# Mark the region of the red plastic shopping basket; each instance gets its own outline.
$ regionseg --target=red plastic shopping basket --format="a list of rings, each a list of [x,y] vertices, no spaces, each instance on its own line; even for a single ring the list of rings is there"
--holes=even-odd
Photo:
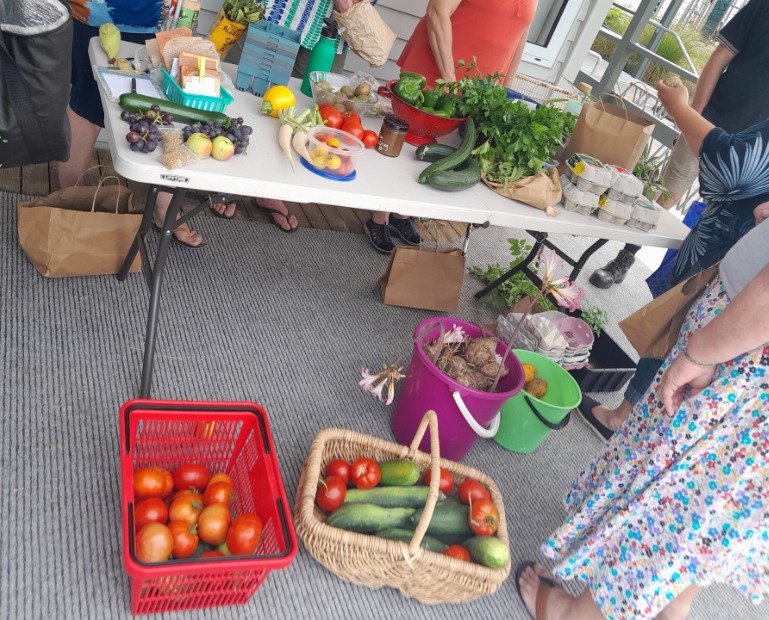
[[[123,565],[130,578],[131,611],[134,615],[219,606],[246,604],[272,570],[284,568],[292,562],[297,552],[297,541],[265,411],[258,404],[235,402],[200,402],[132,400],[122,406],[120,412],[122,495]],[[211,472],[226,472],[232,479],[235,498],[231,506],[234,515],[250,512],[258,514],[263,522],[263,537],[254,555],[236,557],[175,560],[153,564],[142,563],[134,555],[134,504],[133,471],[148,467],[163,467],[172,472],[180,465],[192,461],[206,465]]]

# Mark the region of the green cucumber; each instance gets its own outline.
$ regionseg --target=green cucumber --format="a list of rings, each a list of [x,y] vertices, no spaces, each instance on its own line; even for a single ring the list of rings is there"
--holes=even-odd
[[[158,105],[162,111],[172,114],[174,121],[192,124],[196,122],[218,122],[224,127],[229,126],[230,117],[219,112],[201,110],[166,100],[133,93],[125,93],[119,96],[118,104],[121,108],[130,112],[143,112],[150,109],[152,105]]]
[[[445,500],[436,504],[430,523],[427,530],[427,534],[449,544],[459,543],[475,534],[468,523],[469,511],[469,506],[460,503],[452,500]],[[417,509],[411,518],[412,527],[416,527],[422,515],[423,509]]]
[[[414,530],[403,528],[388,528],[390,529],[380,530],[375,533],[376,536],[393,540],[398,540],[408,544],[410,543],[414,535]],[[425,535],[421,541],[420,546],[430,551],[438,553],[443,553],[449,546],[432,537]]]
[[[473,561],[479,564],[492,568],[501,568],[505,566],[509,560],[509,549],[507,545],[495,536],[475,536],[463,542],[462,545],[470,554]]]
[[[397,527],[408,527],[411,523],[411,517],[416,510],[412,508],[387,508],[371,504],[362,503],[354,504],[344,504],[330,514],[326,522],[330,526],[352,531],[364,533],[373,533],[379,530]]]
[[[348,489],[344,500],[344,504],[363,503],[369,503],[384,507],[406,507],[419,508],[425,505],[429,487],[425,486],[393,487],[377,487],[370,489]],[[439,501],[445,498],[444,494],[439,491]]]
[[[435,188],[445,191],[460,191],[473,186],[481,180],[481,169],[479,164],[470,156],[462,165],[450,170],[441,170],[434,172],[428,176],[428,183]]]
[[[419,470],[414,462],[406,460],[396,460],[392,461],[383,461],[379,463],[381,474],[379,485],[384,486],[412,486],[419,480],[420,474]]]
[[[421,172],[418,178],[418,183],[423,184],[428,183],[429,176],[435,172],[446,170],[450,170],[458,166],[470,157],[472,151],[475,146],[477,131],[473,120],[470,117],[466,122],[466,131],[459,146],[455,152],[431,164]]]
[[[432,163],[450,155],[456,152],[457,148],[449,145],[437,143],[426,143],[417,147],[415,154],[418,160]]]

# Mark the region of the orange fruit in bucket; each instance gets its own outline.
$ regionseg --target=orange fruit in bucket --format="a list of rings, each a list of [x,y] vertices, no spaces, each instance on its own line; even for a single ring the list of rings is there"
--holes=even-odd
[[[538,371],[537,371],[536,367],[529,363],[523,363],[522,365],[524,373],[525,379],[525,383],[531,382],[536,376]]]

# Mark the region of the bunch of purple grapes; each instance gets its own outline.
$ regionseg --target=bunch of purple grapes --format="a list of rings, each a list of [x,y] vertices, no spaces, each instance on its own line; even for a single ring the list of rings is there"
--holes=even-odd
[[[202,133],[212,139],[222,135],[228,138],[233,144],[235,148],[234,154],[244,153],[249,143],[249,137],[253,130],[251,127],[243,124],[244,119],[239,117],[230,119],[229,125],[225,128],[218,122],[196,122],[191,125],[185,126],[182,130],[183,137],[185,141],[194,133]]]
[[[125,136],[132,151],[152,153],[160,143],[162,138],[159,125],[172,125],[173,116],[167,112],[162,112],[158,105],[152,105],[150,109],[142,113],[134,113],[124,110],[121,114],[121,119],[130,124],[130,132]]]

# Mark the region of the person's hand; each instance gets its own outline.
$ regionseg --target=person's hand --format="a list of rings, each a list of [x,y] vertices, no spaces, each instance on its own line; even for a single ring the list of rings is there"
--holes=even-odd
[[[754,209],[753,213],[756,221],[756,225],[760,224],[765,220],[769,218],[769,200],[759,205]]]
[[[699,393],[712,382],[716,367],[701,367],[689,362],[681,352],[666,370],[662,378],[659,390],[660,396],[665,410],[670,416],[678,411],[689,390],[689,396]]]
[[[339,13],[343,13],[350,9],[356,2],[356,0],[334,0],[335,10]]]
[[[655,86],[657,90],[658,97],[668,112],[673,116],[683,107],[688,105],[689,94],[687,89],[679,79],[673,80],[669,78],[665,80],[658,81]]]

